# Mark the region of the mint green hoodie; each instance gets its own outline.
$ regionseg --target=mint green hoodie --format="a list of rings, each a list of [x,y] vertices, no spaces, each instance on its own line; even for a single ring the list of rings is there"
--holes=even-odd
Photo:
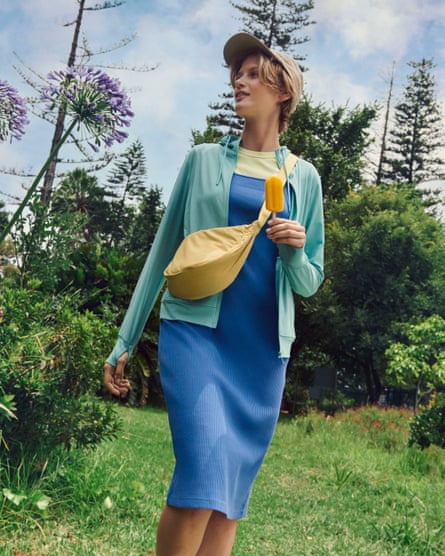
[[[196,230],[228,225],[229,199],[230,184],[237,162],[240,139],[229,135],[218,144],[204,144],[194,147],[185,159],[176,181],[167,208],[140,276],[118,335],[118,340],[107,361],[114,367],[120,355],[127,351],[131,355],[141,336],[147,320],[165,281],[163,273],[183,238]],[[309,297],[317,291],[323,279],[323,256],[324,234],[322,193],[319,175],[310,163],[299,159],[289,177],[287,191],[291,219],[297,220],[306,228],[306,241],[303,249],[297,249],[287,245],[278,245],[279,255],[276,262],[276,287],[279,316],[279,357],[288,357],[295,336],[293,291],[302,296]],[[161,318],[186,321],[215,328],[217,324],[223,292],[199,300],[189,301],[173,297],[166,288],[161,301]],[[276,150],[277,166],[281,168],[289,151],[285,146]]]

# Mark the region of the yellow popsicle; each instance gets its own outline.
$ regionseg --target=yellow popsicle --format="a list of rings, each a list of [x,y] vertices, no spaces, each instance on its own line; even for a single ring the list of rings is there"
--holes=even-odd
[[[265,181],[265,198],[266,208],[272,212],[281,212],[284,208],[284,202],[283,183],[280,177],[275,175],[273,175],[268,177]]]

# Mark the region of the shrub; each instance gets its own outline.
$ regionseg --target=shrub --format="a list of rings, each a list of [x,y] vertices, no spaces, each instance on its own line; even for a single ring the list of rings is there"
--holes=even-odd
[[[423,449],[433,445],[445,448],[445,395],[440,393],[429,407],[414,417],[410,425],[410,429],[409,446],[418,445]]]
[[[114,435],[118,427],[118,420],[111,405],[98,399],[97,394],[101,387],[103,361],[115,336],[114,328],[91,313],[78,313],[76,296],[47,296],[36,290],[4,287],[0,294],[0,305],[3,309],[4,318],[0,327],[0,398],[9,401],[9,408],[13,407],[14,418],[4,410],[0,415],[1,440],[0,453],[12,461],[17,460],[25,454],[45,453],[61,445],[69,449],[74,446],[93,446],[103,439]]]
[[[325,413],[326,416],[334,416],[337,412],[341,411],[345,411],[353,406],[353,400],[347,397],[341,392],[337,390],[327,389],[323,389],[322,396],[319,402],[318,408]]]

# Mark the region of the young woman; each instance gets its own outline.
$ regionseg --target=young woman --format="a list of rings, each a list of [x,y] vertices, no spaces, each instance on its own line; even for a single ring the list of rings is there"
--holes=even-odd
[[[310,296],[316,292],[323,279],[323,228],[322,197],[319,176],[311,164],[299,158],[284,187],[285,205],[283,212],[273,216],[257,237],[245,265],[233,283],[221,293],[196,301],[177,299],[167,289],[162,297],[159,354],[161,379],[166,401],[176,461],[174,473],[158,529],[157,556],[230,556],[238,520],[246,515],[251,489],[272,438],[279,413],[290,349],[295,336],[293,291],[303,296]],[[280,133],[286,130],[289,116],[300,98],[303,82],[301,71],[291,57],[268,49],[261,41],[244,32],[230,37],[224,48],[224,57],[230,67],[236,112],[245,122],[241,138],[228,135],[218,144],[203,144],[192,149],[181,168],[165,214],[141,275],[119,333],[118,341],[104,368],[104,384],[110,392],[117,395],[127,391],[129,385],[124,376],[125,365],[140,337],[149,314],[164,283],[163,272],[184,236],[199,229],[248,223],[256,218],[264,197],[264,181],[267,176],[278,173],[289,151],[279,143]]]

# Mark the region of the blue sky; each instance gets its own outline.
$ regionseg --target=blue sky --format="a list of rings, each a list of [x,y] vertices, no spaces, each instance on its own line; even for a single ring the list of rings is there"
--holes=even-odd
[[[108,71],[119,78],[131,97],[135,116],[128,141],[116,151],[122,151],[135,139],[139,138],[145,147],[148,171],[147,185],[159,185],[167,200],[179,166],[191,145],[191,129],[204,130],[209,112],[208,103],[217,101],[220,93],[227,91],[227,75],[222,58],[222,47],[230,35],[240,30],[239,13],[225,0],[128,0],[119,8],[85,14],[83,31],[92,49],[110,46],[135,32],[136,38],[123,49],[96,59],[98,63],[119,62],[127,66],[156,66],[155,70],[147,72]],[[305,88],[315,101],[329,105],[359,104],[385,101],[392,64],[396,64],[396,99],[404,87],[408,61],[433,58],[437,66],[435,70],[438,98],[445,106],[445,2],[441,0],[315,0],[311,16],[318,23],[306,29],[311,41],[301,46],[301,53],[306,56]],[[9,81],[24,97],[33,93],[13,67],[19,64],[14,52],[32,69],[42,75],[63,66],[67,59],[73,28],[62,25],[73,19],[77,8],[76,0],[2,0],[0,4],[0,79]],[[25,138],[20,142],[0,144],[0,167],[23,169],[28,172],[37,171],[48,153],[53,128],[32,116]],[[30,179],[8,177],[0,173],[0,192],[22,197]],[[8,198],[0,195],[8,203]]]

